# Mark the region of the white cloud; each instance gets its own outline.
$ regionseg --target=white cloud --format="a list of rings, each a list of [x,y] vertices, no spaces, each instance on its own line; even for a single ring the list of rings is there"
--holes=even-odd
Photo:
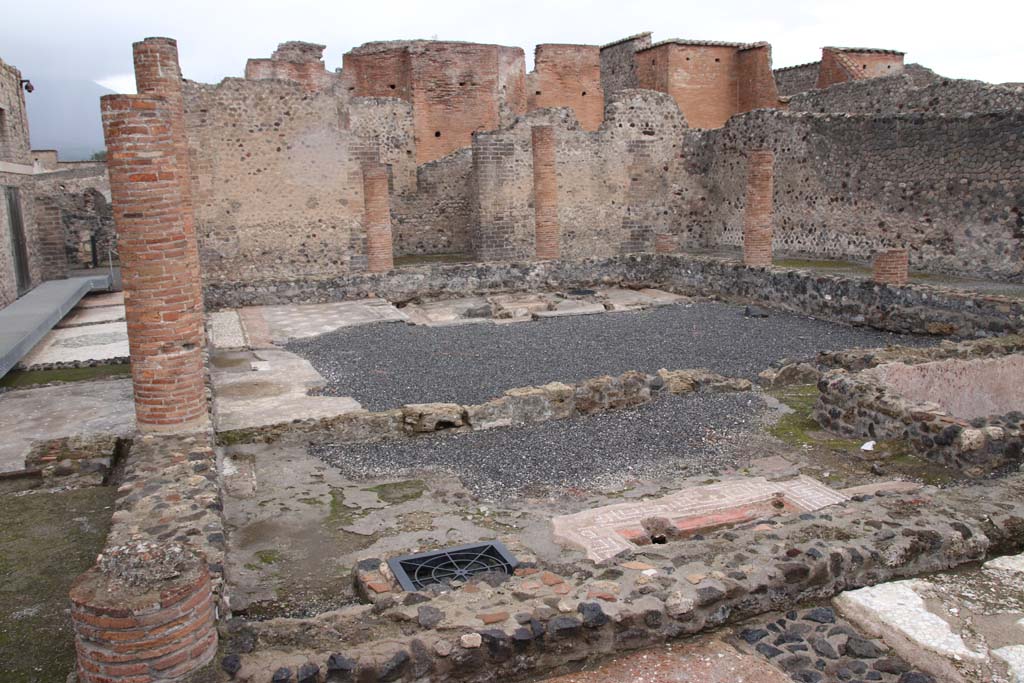
[[[96,80],[95,83],[116,93],[123,94],[136,94],[136,84],[134,74],[120,74]]]

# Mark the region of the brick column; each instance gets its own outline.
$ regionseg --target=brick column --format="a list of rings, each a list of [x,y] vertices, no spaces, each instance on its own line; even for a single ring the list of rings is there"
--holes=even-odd
[[[166,99],[149,96],[117,96],[100,98],[106,144],[114,218],[118,234],[123,280],[137,423],[140,431],[188,431],[203,428],[207,423],[203,354],[204,332],[194,229],[189,231],[191,213],[183,198],[183,175],[173,130],[173,110]]]
[[[535,225],[535,246],[536,258],[544,260],[549,259],[558,259],[560,255],[560,232],[558,220],[557,187],[557,179],[555,167],[555,147],[554,132],[552,126],[536,126],[531,129],[534,181]]]
[[[908,282],[908,249],[890,249],[876,254],[873,264],[873,281],[880,284],[903,285]]]
[[[774,154],[769,150],[755,150],[748,153],[748,166],[745,213],[743,231],[743,256],[744,264],[750,267],[769,267],[772,262],[773,177]]]
[[[364,215],[364,228],[366,232],[367,268],[369,272],[384,272],[394,268],[387,167],[379,164],[363,164]]]
[[[669,254],[674,253],[678,250],[677,239],[675,235],[667,234],[655,234],[655,252],[659,254]]]
[[[47,199],[36,197],[35,202],[35,220],[39,237],[38,244],[41,266],[41,276],[43,280],[63,279],[67,277],[69,268],[67,257],[65,234],[61,208]]]
[[[162,681],[177,681],[209,663],[217,651],[218,637],[215,621],[215,605],[210,574],[204,561],[174,544],[140,544],[114,548],[105,553],[100,563],[77,578],[70,589],[71,614],[76,640],[78,683],[154,683]]]

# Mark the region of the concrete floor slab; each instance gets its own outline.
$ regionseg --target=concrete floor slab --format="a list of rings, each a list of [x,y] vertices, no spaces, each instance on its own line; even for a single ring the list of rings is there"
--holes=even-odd
[[[217,352],[211,356],[211,378],[213,385],[215,427],[219,431],[223,431],[279,424],[298,419],[312,419],[334,416],[361,409],[360,403],[348,397],[309,396],[308,391],[324,386],[323,379],[308,362],[296,355],[282,350],[265,349],[253,351]]]
[[[714,638],[702,639],[675,643],[659,648],[641,651],[615,659],[595,668],[547,679],[545,683],[791,683],[791,678],[761,658],[741,653],[726,643]]]
[[[65,365],[95,361],[109,361],[129,358],[129,348],[126,325],[123,321],[56,329],[50,331],[36,347],[22,359],[18,366],[28,368]]]
[[[58,323],[57,328],[64,328],[120,321],[125,321],[125,310],[124,305],[98,306],[84,306],[80,304]]]
[[[61,385],[11,391],[0,394],[0,471],[12,471],[24,468],[24,453],[33,441],[76,435],[108,433],[127,435],[134,432],[135,424],[131,381],[127,379],[71,383]]]
[[[378,299],[323,304],[268,306],[259,308],[266,325],[270,338],[276,343],[283,343],[290,339],[297,339],[317,336],[338,329],[384,322],[406,322],[408,316],[387,301]]]
[[[248,344],[238,311],[230,310],[211,313],[207,315],[207,327],[208,341],[211,347],[222,349],[231,349],[246,348]]]
[[[606,310],[603,304],[570,299],[558,302],[552,310],[540,311],[536,311],[533,315],[537,318],[550,318],[567,316],[596,314],[605,312]]]

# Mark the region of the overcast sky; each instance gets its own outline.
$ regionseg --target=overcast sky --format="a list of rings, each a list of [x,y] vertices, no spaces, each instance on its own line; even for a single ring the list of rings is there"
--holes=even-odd
[[[129,0],[54,1],[50,0],[12,0],[5,4],[0,30],[0,57],[20,68],[28,79],[72,78],[93,80],[124,91],[132,86],[131,42],[150,35],[177,38],[185,77],[207,83],[242,74],[247,57],[269,55],[279,41],[303,40],[327,44],[325,60],[329,69],[340,67],[344,51],[370,40],[426,38],[497,43],[524,47],[530,65],[534,44],[548,42],[603,44],[633,33],[652,30],[655,41],[674,37],[715,40],[771,42],[776,68],[817,60],[824,45],[883,47],[906,51],[908,62],[919,62],[946,76],[981,79],[993,82],[1024,81],[1024,3],[1020,0],[931,1],[895,0],[773,0],[630,2],[626,0],[516,0],[508,2],[381,0],[171,0],[164,2]]]

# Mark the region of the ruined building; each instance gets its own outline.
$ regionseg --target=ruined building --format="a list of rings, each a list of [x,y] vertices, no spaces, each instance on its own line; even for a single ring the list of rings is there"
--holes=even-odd
[[[30,84],[17,69],[0,60],[0,207],[0,307],[5,306],[44,281],[67,277],[69,269],[94,267],[116,259],[116,244],[105,165],[100,162],[61,162],[53,150],[31,150],[25,103],[26,91]]]
[[[422,444],[437,432],[472,432],[580,418],[689,393],[754,392],[752,378],[778,389],[788,373],[819,394],[813,419],[857,440],[903,434],[927,458],[964,478],[987,476],[1020,462],[1024,420],[999,386],[998,414],[953,416],[909,401],[962,372],[945,361],[973,361],[977,376],[1019,371],[1020,337],[872,351],[838,349],[803,363],[782,362],[746,379],[697,370],[650,369],[515,388],[479,403],[410,402],[371,410],[325,386],[290,334],[299,325],[328,346],[326,364],[360,350],[331,335],[354,303],[365,321],[430,319],[432,299],[463,297],[445,324],[480,316],[502,322],[681,303],[687,295],[740,298],[855,333],[918,334],[962,339],[1024,332],[1024,303],[984,290],[909,283],[912,270],[1018,286],[1024,278],[1024,89],[941,78],[890,50],[825,47],[819,63],[774,71],[769,44],[652,39],[646,32],[606,45],[538,45],[531,74],[518,47],[425,41],[378,42],[352,49],[337,72],[325,69],[320,45],[292,41],[246,65],[245,76],[207,85],[182,79],[175,41],[153,37],[133,45],[138,94],[101,99],[130,353],[135,424],[105,553],[71,587],[80,682],[177,681],[197,672],[245,681],[480,680],[544,674],[583,658],[643,647],[871,583],[943,569],[1024,548],[1020,476],[936,494],[934,503],[916,488],[857,486],[834,490],[792,467],[782,484],[754,477],[678,492],[655,516],[638,490],[626,523],[614,529],[601,509],[543,519],[543,528],[587,551],[542,549],[519,569],[511,561],[495,585],[398,587],[394,565],[362,555],[345,568],[346,605],[303,604],[299,616],[231,613],[270,569],[245,560],[235,530],[270,519],[282,544],[295,529],[333,532],[357,520],[332,480],[356,443]],[[496,526],[459,491],[430,496],[462,520],[531,548],[518,522]],[[285,482],[279,508],[263,511],[257,488],[303,467],[318,500]],[[721,307],[746,343],[758,347],[765,310]],[[783,256],[850,261],[873,268],[857,277],[778,263]],[[403,518],[406,550],[435,530],[429,515]],[[480,363],[465,349],[430,349],[430,365]],[[885,356],[925,368],[859,373]],[[367,363],[355,375],[383,385],[384,363]],[[445,480],[467,463],[450,442]],[[312,535],[302,541],[318,551],[337,537]],[[266,566],[281,559],[261,545],[255,556]],[[681,338],[660,330],[650,335],[679,348]],[[387,513],[376,507],[360,513],[368,525]],[[329,507],[329,518],[288,506]],[[25,165],[30,155],[23,139],[13,153]]]

